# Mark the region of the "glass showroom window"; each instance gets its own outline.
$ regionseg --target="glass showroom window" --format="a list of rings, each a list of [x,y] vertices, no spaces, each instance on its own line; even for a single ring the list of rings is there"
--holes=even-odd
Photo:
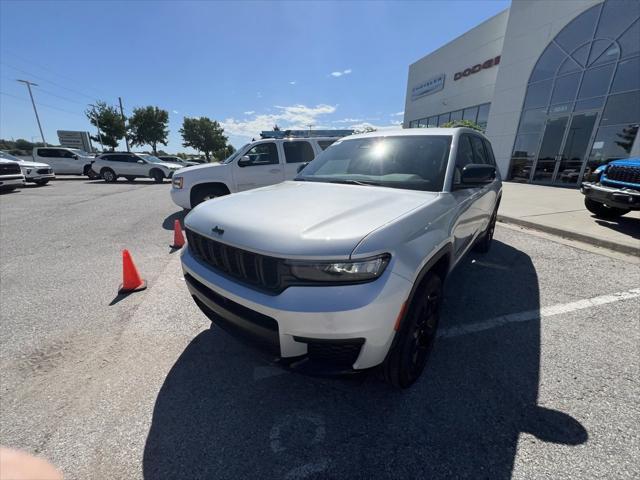
[[[584,12],[574,19],[555,37],[542,54],[530,75],[512,155],[509,178],[519,181],[537,180],[558,183],[568,179],[575,184],[599,165],[616,158],[628,157],[637,133],[640,120],[640,18],[640,3],[636,0],[607,0]]]

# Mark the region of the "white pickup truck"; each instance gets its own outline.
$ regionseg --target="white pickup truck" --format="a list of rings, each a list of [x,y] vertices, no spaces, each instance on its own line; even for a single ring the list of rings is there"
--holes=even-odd
[[[242,147],[221,163],[201,165],[185,168],[173,177],[171,193],[172,201],[184,209],[190,209],[206,200],[228,194],[274,184],[293,179],[300,168],[310,162],[320,153],[339,138],[336,137],[266,139],[253,142]]]

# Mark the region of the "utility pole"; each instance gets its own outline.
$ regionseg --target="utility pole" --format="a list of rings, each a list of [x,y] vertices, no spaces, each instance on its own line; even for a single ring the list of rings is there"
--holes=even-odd
[[[95,111],[98,107],[94,104],[90,104],[88,105],[94,109],[96,123],[96,124],[98,131],[98,135],[102,151],[103,153],[104,151],[104,147],[100,130],[99,120],[98,119],[98,115]]]
[[[43,144],[47,147],[47,144],[44,137],[43,132],[38,114],[31,89],[31,85],[36,86],[38,85],[34,83],[26,80],[17,79],[17,81],[26,85],[30,96],[34,111],[39,129]]]
[[[122,120],[125,127],[125,137],[124,135],[127,151],[128,152],[130,152],[130,149],[128,140],[126,132],[126,123],[123,108],[122,101],[121,97],[117,97],[119,98],[119,103]]]

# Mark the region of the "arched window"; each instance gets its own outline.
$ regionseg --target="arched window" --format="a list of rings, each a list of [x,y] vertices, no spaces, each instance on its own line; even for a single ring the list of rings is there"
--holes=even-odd
[[[582,13],[561,30],[542,53],[530,75],[512,156],[509,178],[514,180],[547,183],[576,184],[599,165],[616,158],[628,157],[640,122],[640,2],[636,0],[607,0]]]

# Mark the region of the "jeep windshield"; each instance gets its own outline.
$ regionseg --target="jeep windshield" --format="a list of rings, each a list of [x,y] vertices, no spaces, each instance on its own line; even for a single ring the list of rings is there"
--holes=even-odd
[[[372,137],[351,140],[347,139],[335,143],[323,152],[303,170],[296,180],[361,185],[375,185],[403,189],[430,191],[442,191],[451,141],[451,136],[423,135],[409,136]]]

